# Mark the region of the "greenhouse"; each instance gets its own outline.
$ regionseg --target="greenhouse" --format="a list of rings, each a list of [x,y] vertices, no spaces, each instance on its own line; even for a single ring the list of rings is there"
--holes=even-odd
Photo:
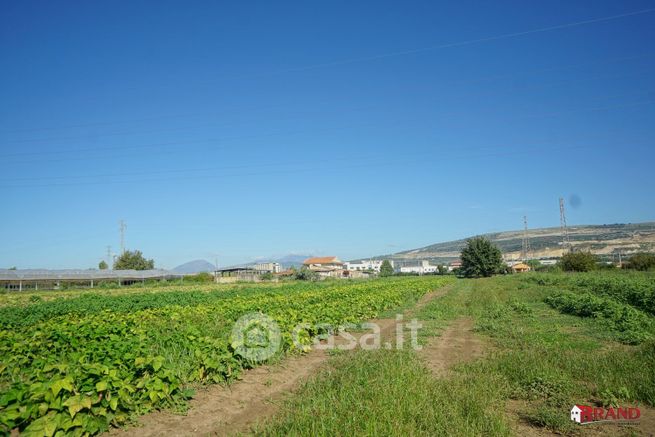
[[[118,286],[127,285],[137,282],[144,282],[148,280],[163,280],[182,279],[184,275],[174,272],[160,269],[146,270],[97,270],[93,269],[83,270],[70,269],[64,270],[29,269],[20,270],[8,269],[0,269],[0,289],[20,291],[46,289],[57,289],[73,287],[93,287],[101,284],[112,283]]]

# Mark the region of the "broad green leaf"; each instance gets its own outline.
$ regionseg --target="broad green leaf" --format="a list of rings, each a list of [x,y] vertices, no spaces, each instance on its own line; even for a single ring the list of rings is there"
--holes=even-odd
[[[161,368],[164,362],[164,357],[160,356],[158,356],[154,358],[152,365],[154,370],[157,371]]]
[[[72,377],[68,376],[64,378],[53,382],[50,388],[54,396],[57,396],[59,392],[63,389],[69,392],[73,392],[73,382]]]

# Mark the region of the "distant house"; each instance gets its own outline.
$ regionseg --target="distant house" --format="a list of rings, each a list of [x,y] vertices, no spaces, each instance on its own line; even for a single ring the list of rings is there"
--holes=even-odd
[[[282,271],[281,266],[279,263],[275,262],[260,262],[262,263],[257,263],[252,266],[255,270],[266,273],[278,273]]]
[[[309,268],[314,267],[333,267],[343,269],[344,264],[338,257],[334,256],[330,256],[326,257],[311,257],[304,260],[303,265],[309,267]]]
[[[380,272],[381,267],[383,260],[362,260],[355,262],[348,262],[344,263],[346,270],[351,271],[371,271]]]
[[[399,265],[398,271],[402,273],[412,273],[421,275],[424,274],[436,273],[438,269],[436,265],[432,265],[426,260],[420,260],[410,264]]]
[[[528,265],[522,262],[515,264],[512,267],[513,271],[517,273],[526,272],[531,270],[531,267]]]
[[[307,258],[302,265],[315,272],[322,277],[344,277],[344,263],[335,256],[330,256],[328,257],[315,257]]]
[[[292,269],[288,269],[275,273],[276,276],[283,277],[290,277],[295,275],[296,271]]]
[[[259,280],[261,272],[256,270],[251,266],[247,265],[241,265],[239,266],[235,266],[220,268],[215,271],[215,281],[219,283],[228,283],[240,281],[246,281],[253,282]]]
[[[448,270],[450,272],[456,269],[458,269],[462,267],[462,261],[460,260],[456,260],[449,263]]]

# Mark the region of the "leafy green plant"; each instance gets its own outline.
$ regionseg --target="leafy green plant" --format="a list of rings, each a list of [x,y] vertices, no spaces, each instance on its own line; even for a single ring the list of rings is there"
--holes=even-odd
[[[5,307],[0,310],[0,320],[7,328],[0,332],[0,433],[8,433],[15,429],[26,435],[96,434],[124,423],[131,417],[156,409],[181,409],[191,394],[190,385],[224,382],[237,378],[241,370],[253,365],[235,352],[229,341],[231,326],[241,315],[256,311],[265,312],[278,323],[282,336],[281,353],[300,353],[321,330],[309,329],[300,348],[293,343],[291,332],[299,323],[340,325],[374,318],[384,310],[400,305],[410,297],[416,299],[427,292],[452,280],[446,277],[398,278],[352,283],[336,282],[329,284],[303,282],[282,286],[236,287],[229,290],[211,291],[214,285],[198,285],[195,291],[180,292],[138,293],[114,296],[86,294],[76,298],[39,302],[27,306]]]
[[[587,293],[559,292],[545,298],[545,302],[564,313],[584,317],[599,319],[608,328],[616,332],[620,341],[630,344],[637,344],[649,339],[653,338],[653,320],[649,316],[630,306],[615,301],[609,298]]]
[[[571,252],[564,255],[559,262],[559,264],[564,271],[579,272],[586,272],[594,270],[597,268],[597,257],[590,252]]]

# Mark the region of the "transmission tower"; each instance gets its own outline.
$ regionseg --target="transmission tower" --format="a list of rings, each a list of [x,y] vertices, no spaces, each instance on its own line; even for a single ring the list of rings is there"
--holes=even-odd
[[[565,252],[570,250],[571,246],[568,231],[565,213],[564,199],[560,197],[559,201],[560,211],[560,225],[562,233],[562,245]]]
[[[120,235],[121,253],[122,255],[125,251],[125,241],[124,237],[126,226],[125,222],[122,220],[120,220],[119,225]]]
[[[528,233],[527,215],[523,217],[524,225],[524,229],[522,243],[522,258],[524,262],[528,262],[527,261],[530,257],[530,243]]]
[[[109,267],[111,267],[112,263],[111,248],[111,247],[109,244],[107,247],[107,262]]]

